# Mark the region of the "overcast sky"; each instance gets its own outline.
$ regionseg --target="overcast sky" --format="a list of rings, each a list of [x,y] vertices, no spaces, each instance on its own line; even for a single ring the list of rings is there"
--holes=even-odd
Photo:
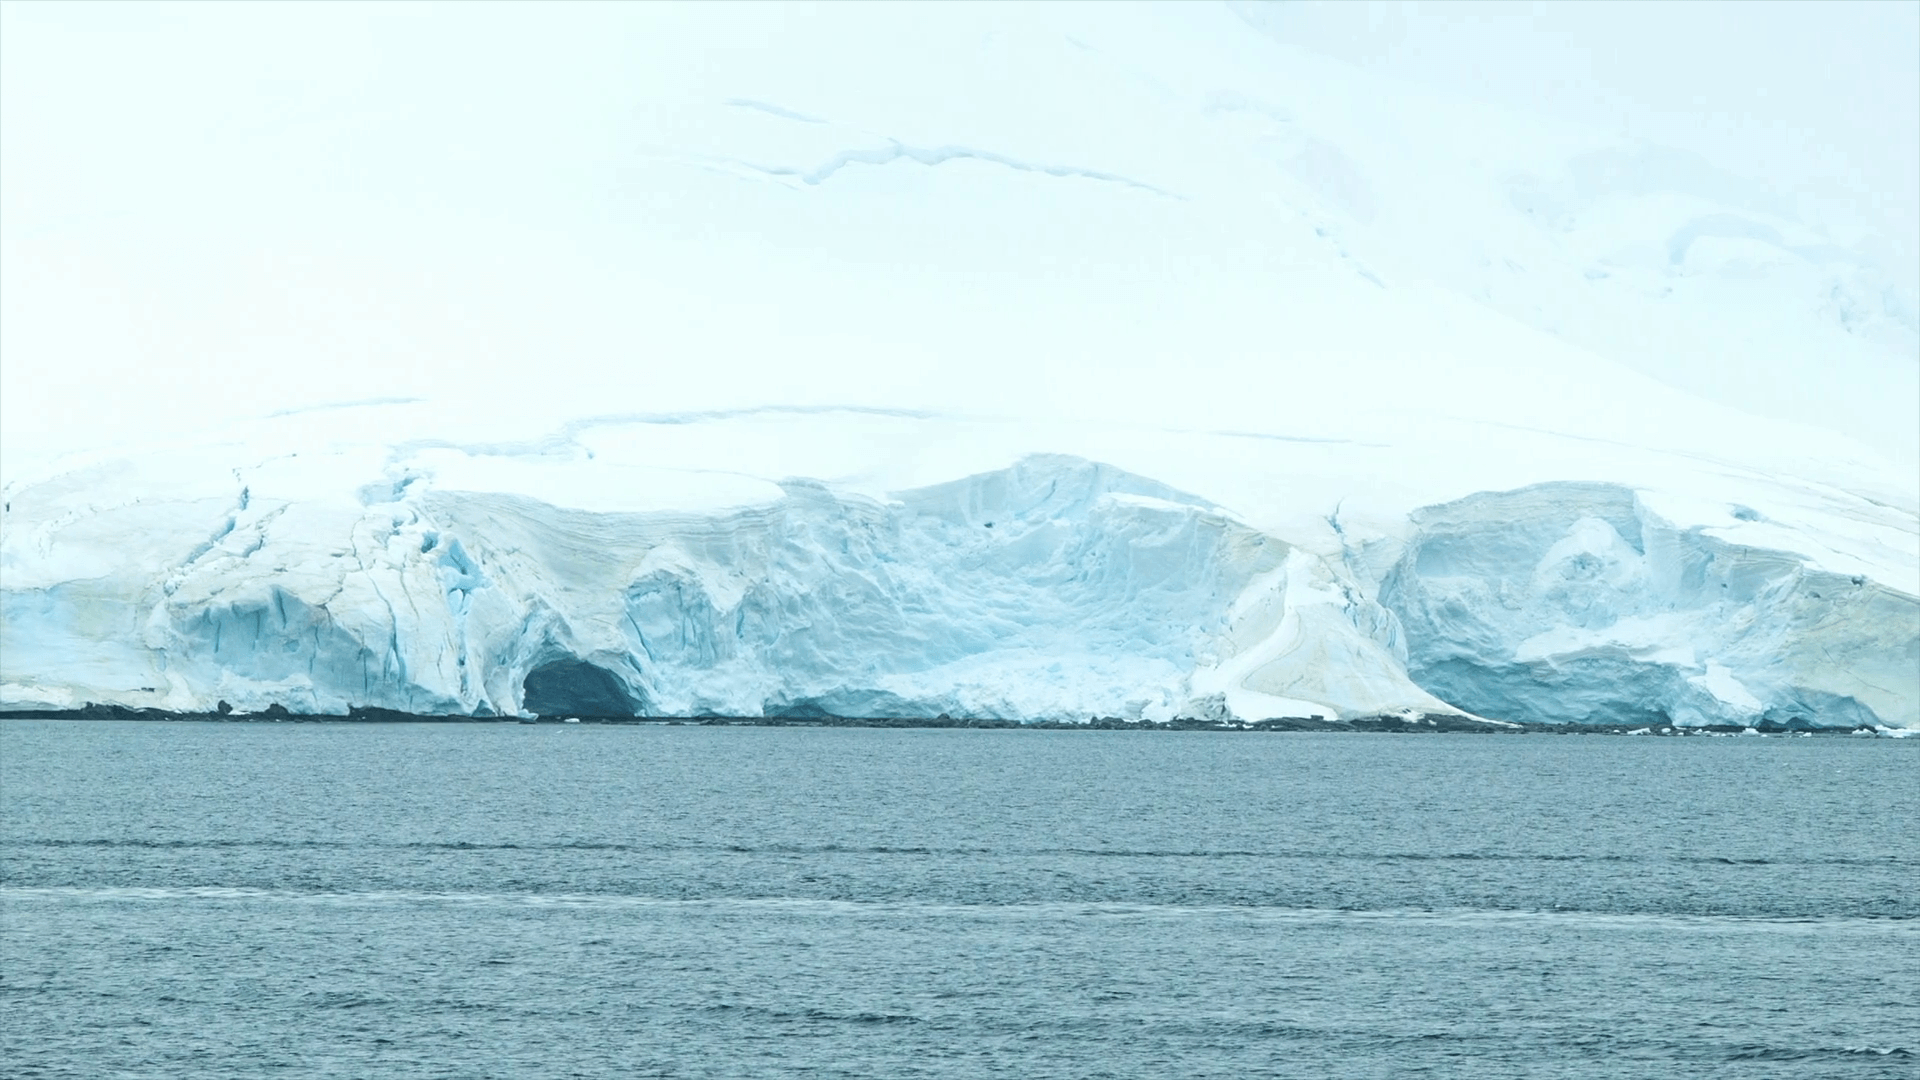
[[[604,29],[652,7],[117,4],[0,4],[0,449],[85,444],[89,425],[134,426],[187,402],[209,419],[309,403],[453,386],[473,365],[525,363],[488,330],[503,298],[464,291],[457,267],[431,281],[381,247],[380,236],[435,236],[444,260],[537,261],[543,235],[584,226],[580,185],[608,165],[604,147],[646,82]],[[1613,132],[1694,150],[1727,169],[1808,199],[1824,218],[1856,230],[1911,289],[1920,242],[1920,3],[1631,4],[1308,4],[1246,9],[1269,34],[1351,62]],[[598,281],[533,279],[529,287],[594,295]],[[186,338],[222,344],[224,360],[201,362]],[[514,131],[511,154],[493,133]]]

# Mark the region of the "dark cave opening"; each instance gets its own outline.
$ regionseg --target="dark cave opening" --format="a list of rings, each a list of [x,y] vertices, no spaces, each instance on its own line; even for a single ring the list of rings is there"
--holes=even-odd
[[[639,715],[642,710],[617,677],[600,667],[574,659],[564,659],[543,664],[529,672],[523,683],[523,707],[541,717],[624,718]]]

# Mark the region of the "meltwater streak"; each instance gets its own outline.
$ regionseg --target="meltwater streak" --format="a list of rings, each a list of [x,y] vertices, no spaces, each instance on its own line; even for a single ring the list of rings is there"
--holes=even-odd
[[[1419,737],[660,728],[385,727],[1,722],[0,734],[0,1069],[9,1075],[676,1076],[1905,1076],[1916,1066],[1920,969],[1915,746],[1885,741]]]

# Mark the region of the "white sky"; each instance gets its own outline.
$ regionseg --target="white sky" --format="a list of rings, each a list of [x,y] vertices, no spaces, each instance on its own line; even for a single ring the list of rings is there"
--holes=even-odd
[[[539,363],[546,339],[592,350],[600,327],[632,299],[610,284],[649,256],[617,243],[635,198],[617,198],[632,151],[622,132],[666,78],[637,59],[675,16],[655,7],[63,4],[0,5],[0,453],[85,445],[105,431],[262,412],[316,402],[441,393]],[[1694,150],[1723,166],[1809,200],[1824,218],[1858,230],[1912,283],[1920,221],[1920,3],[1816,4],[1306,5],[1252,12],[1274,35],[1356,63],[1507,104]],[[800,392],[781,382],[766,389],[770,400]],[[740,48],[756,45],[744,22]]]

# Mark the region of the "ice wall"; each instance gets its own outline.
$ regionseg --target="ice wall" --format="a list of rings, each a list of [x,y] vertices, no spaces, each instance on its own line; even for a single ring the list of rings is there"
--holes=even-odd
[[[998,470],[877,499],[791,479],[767,502],[707,512],[602,512],[564,508],[512,493],[436,489],[429,483],[364,484],[354,503],[239,496],[97,506],[98,491],[71,477],[10,496],[0,643],[7,707],[74,707],[86,702],[197,711],[218,706],[338,714],[359,706],[423,713],[1062,719],[1470,714],[1497,720],[1920,726],[1920,600],[1869,578],[1811,568],[1805,558],[1671,525],[1626,486],[1564,483],[1475,496],[1413,513],[1402,537],[1329,557],[1248,524],[1231,510],[1135,474],[1075,457],[1042,454]]]
[[[1476,496],[1417,512],[1413,538],[1382,586],[1381,601],[1399,617],[1408,643],[1409,673],[1417,682],[1459,707],[1491,716],[1573,722],[1713,724],[1772,722],[1791,725],[1920,724],[1920,600],[1865,577],[1821,571],[1784,552],[1733,544],[1699,527],[1677,528],[1648,509],[1632,490],[1613,485],[1562,483]],[[1758,519],[1758,511],[1740,507],[1742,519]]]
[[[99,702],[200,711],[223,701],[246,712],[277,704],[298,712],[339,713],[358,705],[427,713],[518,714],[532,709],[659,715],[1168,719],[1216,694],[1247,718],[1454,711],[1407,682],[1380,608],[1341,587],[1324,563],[1201,499],[1129,473],[1073,458],[1040,456],[1002,470],[875,501],[792,480],[775,502],[711,515],[588,513],[503,494],[367,488],[361,513],[288,526],[288,506],[263,510],[253,499],[214,521],[215,537],[148,576],[8,590],[5,611],[8,692],[13,705]]]

